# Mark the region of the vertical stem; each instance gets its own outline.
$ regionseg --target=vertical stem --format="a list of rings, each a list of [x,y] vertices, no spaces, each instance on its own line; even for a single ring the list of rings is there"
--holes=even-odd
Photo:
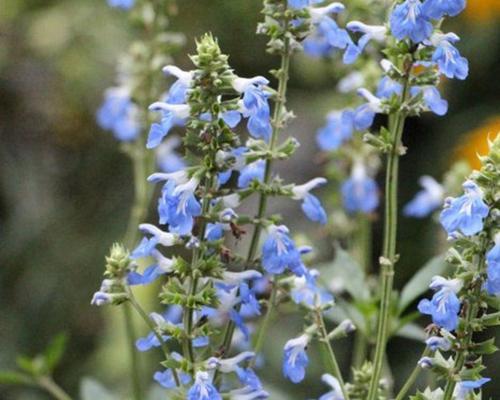
[[[397,201],[400,147],[406,116],[405,112],[400,108],[397,112],[394,118],[389,117],[389,129],[392,139],[392,147],[387,158],[387,165],[385,189],[385,208],[383,253],[381,265],[381,296],[380,309],[377,328],[377,336],[374,360],[373,361],[373,371],[367,400],[376,400],[386,347],[388,336],[389,317],[391,305],[391,297],[393,288],[394,276],[394,265],[396,261],[396,248],[397,226],[398,205]],[[409,68],[404,83],[402,97],[402,105],[407,99],[409,91]]]
[[[133,394],[133,398],[137,400],[141,399],[142,392],[140,374],[140,368],[138,356],[135,345],[135,328],[133,323],[133,319],[131,313],[131,309],[129,304],[125,303],[123,306],[123,312],[125,324],[125,328],[130,356],[131,372],[130,370],[131,377],[131,381]]]
[[[73,400],[60,386],[55,383],[51,377],[46,376],[38,379],[37,381],[38,385],[51,395],[54,399],[59,400]]]
[[[371,222],[367,214],[359,213],[357,216],[357,221],[358,229],[355,236],[353,246],[353,252],[358,261],[365,272],[366,276],[369,273],[371,265]],[[366,358],[368,347],[368,342],[364,333],[358,330],[356,330],[352,355],[352,368],[359,368]]]
[[[406,395],[413,385],[422,371],[422,368],[417,364],[412,372],[403,386],[400,390],[395,400],[404,400]],[[426,357],[430,355],[431,354],[431,350],[427,347],[426,347],[420,358]]]
[[[130,303],[139,315],[151,330],[158,340],[161,348],[167,361],[170,357],[170,352],[163,338],[157,331],[156,327],[149,316],[146,313],[137,301],[134,296],[131,290],[129,290],[128,293]],[[176,385],[180,387],[180,381],[178,377],[177,371],[172,367],[172,372]]]
[[[282,119],[286,103],[286,95],[289,77],[289,72],[291,53],[289,40],[287,39],[284,44],[283,54],[281,60],[281,66],[279,72],[279,79],[277,96],[272,121],[273,128],[269,148],[271,152],[275,149],[279,135],[282,129]],[[255,228],[252,237],[246,261],[246,269],[251,267],[255,258],[263,226],[259,223]],[[229,321],[225,329],[222,348],[226,355],[229,351],[235,327],[233,322]],[[266,193],[261,193],[259,200],[258,212],[256,218],[259,222],[265,216],[267,207],[267,201],[268,197]],[[266,162],[263,183],[268,184],[271,178],[273,159],[267,159]],[[270,318],[274,302],[270,302],[267,312]],[[275,298],[276,285],[273,285],[270,299]],[[259,334],[264,336],[266,331],[261,329]],[[289,23],[288,19],[285,23]]]
[[[330,371],[338,380],[343,394],[344,400],[349,400],[349,395],[345,386],[341,371],[334,352],[329,339],[328,338],[328,334],[324,320],[321,310],[317,310],[316,316],[320,337],[320,342],[324,348],[329,362]]]

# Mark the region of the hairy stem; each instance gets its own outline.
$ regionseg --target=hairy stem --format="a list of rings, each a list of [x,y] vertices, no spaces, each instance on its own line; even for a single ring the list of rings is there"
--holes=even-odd
[[[137,301],[131,290],[128,290],[128,295],[130,303],[136,311],[153,333],[158,340],[161,348],[166,360],[170,359],[170,352],[168,347],[162,336],[158,332],[153,322],[141,306]],[[172,368],[173,377],[177,386],[180,386],[179,378],[176,369]]]
[[[38,379],[37,382],[39,386],[51,395],[54,399],[59,400],[73,400],[58,384],[54,382],[52,378],[48,376],[45,376]]]
[[[329,339],[328,338],[328,334],[322,312],[321,310],[318,310],[316,314],[317,323],[319,330],[320,338],[320,342],[325,351],[326,356],[328,360],[330,373],[338,379],[343,394],[344,400],[349,400],[349,395],[345,386],[345,383],[338,363],[334,352]]]
[[[383,254],[381,261],[381,274],[380,278],[381,294],[380,310],[378,319],[377,332],[377,336],[373,366],[373,374],[370,383],[370,387],[367,400],[376,400],[378,389],[388,337],[389,317],[394,278],[394,265],[396,261],[396,248],[398,205],[397,197],[398,189],[399,162],[401,142],[406,116],[405,111],[400,108],[394,116],[389,116],[389,130],[391,134],[392,142],[392,146],[387,158],[387,164],[385,190],[385,208]],[[409,71],[408,69],[403,87],[402,100],[402,104],[404,104],[409,94]]]
[[[286,103],[286,95],[289,77],[289,72],[291,53],[288,39],[286,40],[284,46],[283,54],[281,60],[281,67],[279,73],[279,77],[278,90],[272,122],[273,128],[269,148],[271,152],[275,149],[279,135],[282,129],[282,121]],[[263,226],[262,224],[258,224],[255,228],[252,237],[246,261],[246,269],[250,268],[253,264],[257,253],[257,249],[259,244]],[[226,355],[229,353],[235,326],[233,322],[229,321],[226,327],[224,334],[223,342],[221,347]],[[258,221],[262,220],[266,213],[268,197],[266,193],[261,193],[259,200],[258,212],[256,218]],[[264,185],[269,184],[271,179],[273,159],[266,159],[265,172],[263,181]],[[277,285],[273,285],[270,299],[276,298]],[[267,312],[270,318],[274,302],[270,301]],[[259,334],[265,336],[268,323],[267,323],[264,330],[260,330]],[[290,22],[284,21],[288,24]]]
[[[422,371],[422,368],[417,364],[408,378],[400,390],[395,399],[396,400],[404,400],[406,397],[406,395],[412,387],[416,381],[418,377]],[[431,354],[431,350],[427,347],[426,347],[420,358],[426,357],[430,355]]]

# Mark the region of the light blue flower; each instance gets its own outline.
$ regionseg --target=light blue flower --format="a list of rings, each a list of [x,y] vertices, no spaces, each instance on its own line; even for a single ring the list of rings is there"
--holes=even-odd
[[[368,102],[354,109],[354,126],[356,130],[361,131],[365,130],[371,127],[374,121],[376,114],[383,112],[382,103],[381,99],[373,95],[371,92],[364,88],[361,88],[357,90],[358,95],[364,98]]]
[[[489,378],[483,378],[476,380],[470,380],[462,381],[458,383],[455,389],[453,398],[457,400],[464,400],[468,399],[469,394],[476,389],[480,389],[484,385],[492,380]]]
[[[490,249],[486,255],[487,269],[487,278],[486,287],[488,292],[492,295],[500,296],[500,232],[495,237],[495,242],[494,246]]]
[[[190,107],[186,104],[172,104],[164,102],[157,102],[150,105],[149,110],[152,111],[157,111],[161,113],[161,119],[160,123],[153,123],[150,129],[146,146],[149,149],[155,148],[159,146],[165,136],[167,136],[171,129],[175,126],[183,126],[190,113]]]
[[[128,273],[127,277],[127,281],[128,285],[142,285],[149,284],[156,280],[159,276],[171,273],[173,270],[173,260],[166,257],[162,255],[159,251],[153,248],[146,253],[155,258],[156,262],[152,265],[148,267],[144,270],[143,274],[141,274],[136,271],[132,271]]]
[[[319,400],[345,400],[339,381],[335,377],[329,374],[322,374],[322,381],[331,387],[331,390],[320,397]]]
[[[212,383],[212,380],[209,375],[206,371],[198,371],[195,377],[195,381],[194,385],[190,388],[187,394],[187,400],[222,400],[222,397],[219,393],[216,388]]]
[[[456,78],[463,81],[468,76],[469,70],[468,60],[464,57],[461,56],[458,50],[452,43],[457,43],[460,39],[456,34],[452,33],[443,34],[439,33],[435,33],[431,38],[430,42],[435,46],[435,50],[432,56],[432,61],[437,64],[440,73],[451,79]]]
[[[134,6],[135,2],[135,0],[107,0],[109,6],[123,9],[127,10],[132,8]]]
[[[434,324],[449,331],[455,330],[458,325],[459,316],[458,316],[461,306],[460,300],[458,299],[457,294],[462,287],[462,282],[457,279],[448,280],[439,276],[435,276],[432,280],[430,288],[436,291],[431,300],[425,299],[421,300],[418,305],[418,309],[422,314],[431,315]]]
[[[392,12],[390,18],[390,24],[392,33],[398,40],[402,40],[409,37],[414,43],[420,43],[431,36],[433,29],[433,24],[429,21],[428,16],[423,13],[421,0],[405,0],[404,2],[396,6]]]
[[[292,199],[297,200],[304,200],[301,207],[304,213],[310,220],[324,224],[327,222],[327,215],[319,199],[309,192],[319,186],[323,185],[328,181],[324,178],[315,178],[304,184],[295,186],[291,189],[293,194]]]
[[[318,270],[313,270],[308,273],[300,277],[294,277],[292,285],[291,295],[292,299],[296,304],[300,304],[309,307],[321,307],[333,302],[334,298],[328,291],[318,286],[316,279],[319,274]]]
[[[333,3],[324,7],[310,7],[311,22],[314,28],[308,36],[303,42],[304,52],[312,57],[330,56],[336,49],[345,49],[352,41],[346,30],[339,27],[335,21],[328,14],[338,14],[346,8],[340,3]]]
[[[425,0],[422,7],[423,13],[430,18],[438,20],[445,16],[456,16],[464,10],[466,6],[466,0]]]
[[[175,172],[183,169],[186,167],[186,163],[184,160],[175,150],[181,143],[179,136],[173,136],[168,138],[160,144],[157,148],[156,154],[156,158],[157,164],[160,170],[167,173]]]
[[[252,181],[256,180],[262,182],[264,178],[266,164],[265,160],[257,160],[247,165],[241,169],[240,174],[238,178],[238,188],[247,188]]]
[[[367,25],[358,21],[352,21],[347,24],[347,29],[353,32],[360,33],[362,34],[357,45],[352,41],[349,43],[343,59],[345,64],[350,64],[354,63],[370,41],[373,40],[379,42],[383,42],[386,36],[387,30],[385,26]]]
[[[269,101],[270,94],[264,90],[264,86],[268,84],[268,80],[262,77],[258,76],[254,78],[238,78],[233,81],[233,86],[235,90],[243,94],[243,98],[240,102],[240,110],[244,117],[248,119],[247,128],[251,136],[269,141],[271,136],[272,130]],[[230,126],[232,122],[237,124],[239,121],[232,115],[226,115],[227,122]]]
[[[178,239],[177,235],[169,232],[165,232],[161,230],[155,226],[150,224],[139,224],[139,229],[146,234],[151,235],[150,239],[146,236],[142,239],[139,245],[131,253],[130,257],[134,259],[138,258],[142,258],[152,256],[157,245],[160,244],[166,247],[172,246],[176,243]]]
[[[150,332],[147,336],[137,339],[135,344],[138,351],[143,352],[149,351],[150,349],[161,346],[161,344],[154,332]],[[164,335],[162,336],[163,342],[165,342],[171,338],[168,336]]]
[[[172,85],[169,90],[165,101],[170,104],[183,104],[187,102],[187,97],[188,91],[191,86],[193,77],[193,72],[189,71],[184,71],[177,67],[172,65],[168,65],[161,70],[167,75],[175,76],[178,79]]]
[[[296,338],[289,340],[284,347],[284,355],[282,369],[284,376],[294,383],[299,383],[305,378],[305,371],[309,361],[306,351],[310,338],[308,335],[304,334]]]
[[[331,112],[327,117],[327,124],[318,131],[316,139],[321,150],[327,151],[336,150],[344,143],[351,138],[354,128],[354,114],[352,110],[348,109],[341,112],[337,111]]]
[[[284,273],[285,269],[289,269],[294,272],[297,276],[302,276],[305,270],[305,267],[302,262],[300,253],[292,239],[289,236],[289,231],[287,227],[283,225],[277,226],[272,224],[268,229],[268,235],[262,247],[262,264],[265,270],[271,274],[279,274]]]
[[[169,230],[180,235],[187,235],[191,233],[194,223],[194,218],[201,214],[201,206],[194,193],[199,183],[197,179],[193,177],[186,183],[176,186],[174,182],[170,180],[164,185],[158,205],[158,211],[160,218],[160,224],[169,224]]]
[[[298,9],[302,9],[308,7],[310,4],[310,0],[288,0],[287,2],[289,7],[291,8]]]
[[[342,184],[341,189],[343,203],[346,210],[351,213],[359,212],[366,213],[371,213],[378,207],[379,201],[379,193],[377,185],[374,179],[367,175],[365,166],[360,162],[356,162],[352,170],[351,176]]]
[[[158,371],[154,373],[153,378],[158,383],[163,387],[167,389],[172,389],[176,387],[176,383],[171,369],[167,369],[163,371]],[[186,385],[190,383],[191,379],[190,375],[183,372],[178,372],[178,376],[181,384]]]
[[[446,114],[448,110],[448,103],[444,98],[443,100],[439,91],[436,87],[428,85],[430,86],[412,87],[410,90],[410,95],[414,97],[422,93],[424,103],[428,109],[438,116],[442,116]]]
[[[488,206],[484,203],[482,190],[472,180],[467,180],[463,185],[465,194],[457,198],[449,198],[445,200],[445,207],[441,213],[440,218],[441,224],[447,232],[449,236],[453,237],[457,232],[461,232],[464,236],[471,236],[476,234],[483,229],[483,221],[489,213]]]
[[[432,336],[427,339],[425,343],[432,351],[440,350],[445,351],[449,351],[451,348],[451,343],[447,338],[435,336]]]
[[[269,398],[269,394],[265,390],[261,389],[256,390],[249,386],[244,386],[244,387],[232,390],[229,393],[229,400],[261,400]]]
[[[422,218],[427,216],[437,209],[443,204],[444,198],[444,189],[435,179],[429,176],[423,176],[418,180],[423,189],[404,207],[403,211],[404,215],[417,218]]]
[[[128,90],[123,87],[115,87],[106,90],[103,103],[97,112],[97,121],[100,127],[106,130],[110,130],[113,134],[115,138],[121,141],[133,141],[139,136],[141,128],[138,107],[132,101]]]
[[[394,95],[401,96],[403,90],[403,86],[398,82],[392,79],[385,75],[379,82],[377,87],[376,96],[379,98],[390,99]]]

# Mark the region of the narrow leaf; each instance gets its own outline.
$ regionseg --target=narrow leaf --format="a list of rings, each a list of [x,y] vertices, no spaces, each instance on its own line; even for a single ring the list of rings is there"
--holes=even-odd
[[[53,371],[53,369],[57,366],[61,359],[65,351],[67,342],[67,334],[61,333],[55,337],[47,347],[44,353],[46,364],[49,371]]]
[[[34,381],[28,376],[22,373],[14,371],[0,371],[0,384],[7,385],[34,385]]]
[[[414,301],[420,296],[427,291],[432,277],[436,275],[443,275],[449,267],[445,260],[444,254],[433,258],[424,265],[409,281],[402,290],[398,306],[399,314],[400,314]]]

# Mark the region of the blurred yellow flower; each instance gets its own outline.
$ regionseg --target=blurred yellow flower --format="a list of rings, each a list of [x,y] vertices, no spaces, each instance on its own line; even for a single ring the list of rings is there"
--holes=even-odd
[[[456,158],[466,160],[473,169],[480,169],[481,164],[477,156],[487,154],[489,150],[488,145],[488,137],[492,142],[500,132],[500,115],[498,115],[485,121],[485,123],[467,134],[458,148],[456,152]]]
[[[465,14],[468,19],[479,22],[493,21],[494,20],[500,18],[500,0],[468,0]]]

